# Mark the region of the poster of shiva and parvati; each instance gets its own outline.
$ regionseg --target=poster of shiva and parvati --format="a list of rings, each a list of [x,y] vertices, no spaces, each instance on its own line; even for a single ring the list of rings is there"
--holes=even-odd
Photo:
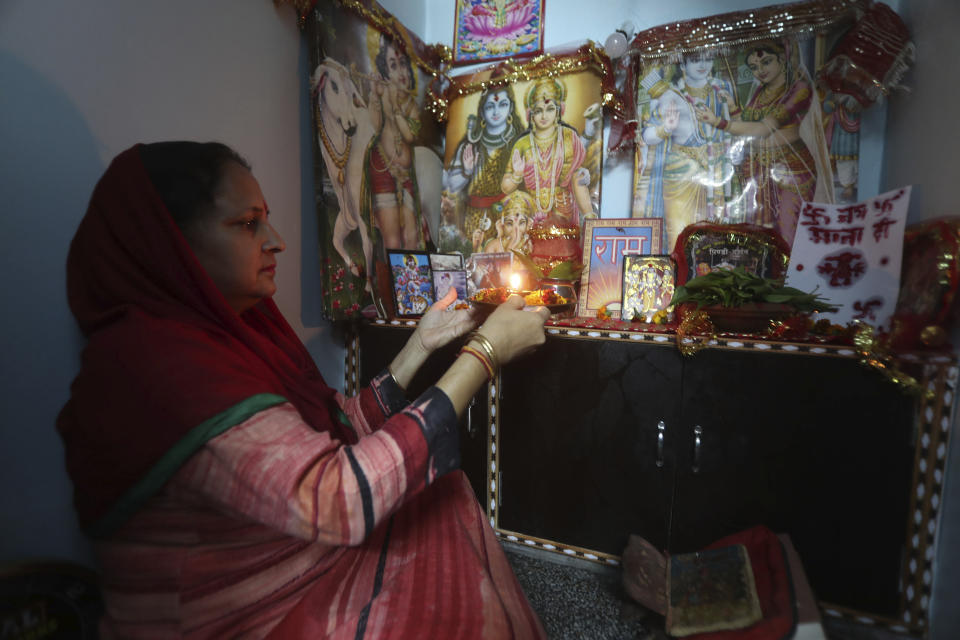
[[[814,68],[814,40],[791,37],[757,40],[722,54],[710,49],[695,50],[674,62],[643,64],[638,78],[637,107],[638,114],[632,216],[664,218],[664,247],[671,252],[684,227],[694,222],[749,223],[775,229],[792,246],[802,202],[856,202],[860,108],[849,96],[820,92],[809,71]]]
[[[429,48],[382,10],[349,9],[334,2],[320,4],[306,27],[312,44],[310,85],[317,142],[315,148],[318,191],[318,216],[324,312],[329,319],[351,317],[372,309],[376,259],[383,262],[386,249],[424,250],[435,247],[439,214],[442,161],[442,138],[439,125],[424,107],[430,74]]]
[[[529,256],[545,273],[562,261],[580,262],[582,223],[599,212],[603,128],[601,104],[601,78],[590,70],[503,83],[492,82],[484,89],[466,93],[450,103],[446,134],[439,242],[440,250],[470,255],[492,253],[519,253]],[[490,78],[490,71],[483,71],[461,81],[461,86],[474,88]],[[468,284],[484,275],[471,269],[482,264],[482,259],[467,259]],[[512,268],[516,273],[526,270],[518,260]]]

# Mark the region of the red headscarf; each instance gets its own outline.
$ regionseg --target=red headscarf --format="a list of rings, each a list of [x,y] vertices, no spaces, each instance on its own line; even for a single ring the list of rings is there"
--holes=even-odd
[[[288,400],[317,431],[334,430],[336,437],[353,442],[353,432],[332,417],[338,414],[333,391],[325,384],[311,357],[270,298],[240,315],[234,312],[199,263],[150,180],[136,146],[117,156],[96,186],[87,211],[72,241],[67,263],[67,288],[70,307],[88,341],[71,395],[56,424],[65,442],[67,467],[75,486],[75,500],[82,525],[97,535],[109,531],[155,491],[202,443],[264,407]]]

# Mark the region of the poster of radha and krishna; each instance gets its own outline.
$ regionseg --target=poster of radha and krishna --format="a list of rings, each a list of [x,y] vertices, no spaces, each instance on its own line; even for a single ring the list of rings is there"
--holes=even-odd
[[[834,169],[838,162],[831,162],[821,98],[809,69],[814,68],[815,39],[792,36],[754,39],[736,48],[718,50],[715,46],[693,49],[669,61],[655,60],[642,64],[637,85],[638,128],[632,216],[664,218],[664,247],[672,251],[685,226],[698,222],[722,224],[748,223],[775,229],[788,244],[792,243],[803,201],[833,202],[835,198]],[[845,195],[852,200],[856,176],[845,185]]]

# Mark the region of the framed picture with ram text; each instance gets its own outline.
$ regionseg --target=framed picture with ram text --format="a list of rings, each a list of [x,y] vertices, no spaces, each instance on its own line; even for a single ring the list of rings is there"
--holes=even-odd
[[[623,260],[625,256],[660,254],[663,218],[598,218],[586,220],[583,232],[583,249],[582,262],[584,269],[582,273],[577,315],[587,317],[594,317],[601,308],[605,308],[612,318],[620,318],[622,300]]]

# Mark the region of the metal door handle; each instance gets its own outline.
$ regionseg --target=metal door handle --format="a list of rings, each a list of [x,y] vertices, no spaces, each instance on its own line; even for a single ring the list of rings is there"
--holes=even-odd
[[[659,468],[663,467],[664,463],[664,446],[665,424],[662,420],[658,422],[657,428],[658,432],[657,437],[657,445],[656,466]]]
[[[471,399],[467,409],[467,423],[466,428],[468,435],[472,438],[474,435],[474,429],[472,423],[472,410],[476,403],[476,396],[473,396]]]
[[[703,431],[702,427],[699,425],[694,426],[694,441],[693,464],[692,469],[693,473],[698,473],[700,468],[701,444],[701,438]]]

